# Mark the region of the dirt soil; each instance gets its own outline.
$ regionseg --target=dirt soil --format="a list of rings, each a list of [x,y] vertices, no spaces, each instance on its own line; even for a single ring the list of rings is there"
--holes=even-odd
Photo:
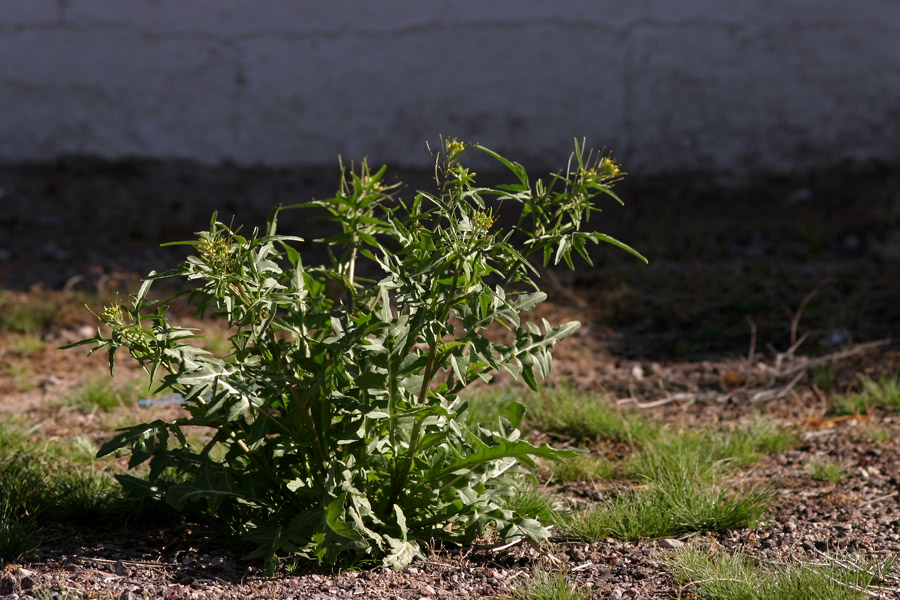
[[[380,568],[266,578],[232,549],[187,528],[161,529],[130,523],[60,531],[33,554],[0,570],[0,598],[61,597],[66,590],[91,598],[296,598],[467,599],[500,596],[529,577],[533,566],[550,562],[568,568],[570,578],[599,598],[690,598],[692,589],[679,586],[661,560],[680,541],[724,552],[738,551],[772,563],[820,559],[823,553],[844,550],[875,560],[900,552],[900,423],[896,414],[875,411],[845,419],[828,416],[837,397],[860,387],[860,375],[873,378],[900,372],[900,173],[880,166],[846,167],[789,178],[764,178],[737,186],[715,184],[693,175],[624,182],[618,190],[627,207],[609,204],[596,228],[632,243],[651,259],[649,267],[611,249],[597,249],[596,267],[546,273],[550,299],[539,312],[552,321],[579,319],[584,327],[557,347],[553,380],[604,394],[620,406],[678,426],[737,426],[759,416],[799,431],[803,445],[771,456],[740,471],[740,482],[767,482],[777,495],[760,528],[694,536],[683,540],[605,541],[588,544],[561,541],[538,552],[524,545],[497,551],[487,548],[443,549],[399,572]],[[42,438],[85,436],[99,442],[110,434],[103,414],[65,409],[65,392],[103,368],[102,358],[86,360],[82,351],[59,352],[54,347],[87,336],[96,321],[77,306],[80,292],[127,293],[148,270],[174,267],[183,250],[158,247],[161,242],[185,239],[208,224],[211,211],[248,226],[261,225],[270,207],[332,194],[338,178],[337,170],[209,167],[177,162],[108,162],[79,158],[51,164],[0,166],[0,289],[7,299],[50,306],[41,351],[25,352],[9,334],[0,339],[0,420],[19,418],[35,424]],[[819,456],[837,460],[850,475],[836,484],[813,480],[805,467]],[[580,507],[595,501],[606,491],[586,484],[558,490]],[[317,225],[287,212],[283,231],[308,236]],[[416,187],[427,186],[428,174],[408,171],[396,175]],[[133,409],[141,420],[178,408]],[[894,587],[878,595],[900,598],[900,580],[893,576]]]

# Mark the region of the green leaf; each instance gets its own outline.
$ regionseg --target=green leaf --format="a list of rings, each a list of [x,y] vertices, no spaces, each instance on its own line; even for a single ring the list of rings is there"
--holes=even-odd
[[[522,186],[528,187],[528,179],[527,174],[523,166],[518,163],[513,162],[493,151],[485,147],[477,144],[473,146],[487,154],[505,166],[517,176]]]
[[[115,474],[116,479],[128,493],[141,497],[160,499],[164,496],[165,491],[160,486],[127,474]]]
[[[547,294],[543,292],[532,292],[534,293],[521,294],[517,297],[514,306],[517,311],[524,312],[532,310],[540,303],[546,300]]]
[[[568,236],[564,236],[559,239],[558,246],[554,260],[554,265],[557,265],[562,259],[566,259],[567,264],[569,264],[571,269],[571,261],[569,257],[571,246],[571,238]]]
[[[532,366],[533,363],[528,356],[520,358],[521,364],[521,370],[520,372],[523,379],[530,389],[534,391],[538,391],[538,386]]]
[[[225,498],[238,498],[242,497],[240,493],[231,488],[220,489],[205,482],[199,482],[197,483],[189,483],[174,485],[168,490],[166,497],[167,502],[175,508],[179,510],[183,509],[188,501],[193,501],[203,499],[211,500],[215,504]]]
[[[407,540],[408,532],[405,515],[404,515],[403,511],[399,505],[394,505],[393,510],[394,508],[395,518],[402,535],[402,540]]]
[[[457,378],[461,383],[466,384],[468,383],[468,375],[467,371],[469,363],[468,359],[464,356],[450,355],[449,359],[454,372]]]
[[[648,260],[636,250],[630,246],[608,235],[598,233],[594,233],[590,235],[596,240],[605,242],[613,245],[630,253],[647,264]]]
[[[526,408],[523,403],[516,401],[512,401],[503,406],[500,415],[501,417],[507,419],[512,427],[515,428],[520,425],[526,412]]]
[[[477,450],[441,470],[439,477],[443,478],[457,472],[467,471],[478,465],[508,458],[514,458],[533,467],[535,457],[558,461],[574,457],[577,453],[573,451],[555,449],[546,444],[535,446],[527,442],[520,440],[514,442],[501,438],[496,440],[491,446],[477,440]]]
[[[538,521],[534,519],[526,518],[515,522],[505,536],[506,539],[511,539],[517,537],[525,537],[535,542],[539,543],[549,541],[550,533],[548,529]]]
[[[387,536],[386,541],[388,542],[390,549],[383,560],[383,565],[388,568],[401,569],[407,566],[416,559],[424,559],[425,558],[417,544],[406,540],[400,540]]]
[[[331,531],[334,534],[341,538],[356,541],[364,541],[358,532],[345,521],[343,517],[345,511],[344,507],[348,494],[345,492],[332,499],[325,507],[325,523]]]

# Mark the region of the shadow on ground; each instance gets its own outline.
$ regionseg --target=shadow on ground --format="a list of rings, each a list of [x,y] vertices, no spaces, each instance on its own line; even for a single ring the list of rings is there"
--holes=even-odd
[[[612,248],[597,248],[595,268],[580,264],[575,272],[558,271],[547,279],[549,292],[589,313],[590,319],[609,330],[595,329],[612,352],[634,358],[694,358],[723,353],[746,353],[754,330],[758,346],[784,348],[805,333],[807,346],[826,351],[833,346],[885,338],[900,330],[900,173],[880,165],[837,168],[789,177],[759,177],[740,186],[716,184],[707,177],[691,174],[652,178],[631,175],[616,188],[627,204],[624,208],[609,200],[595,228],[631,243],[650,259],[649,267]],[[138,161],[110,162],[88,158],[67,158],[51,164],[0,165],[0,286],[12,289],[117,287],[121,273],[143,273],[175,266],[184,249],[158,247],[163,242],[190,239],[193,232],[207,227],[211,213],[217,209],[220,220],[250,227],[262,225],[272,206],[332,196],[340,179],[337,167],[316,168],[212,167],[181,161]],[[322,224],[294,211],[282,216],[282,231],[307,237],[317,235]],[[431,188],[430,172],[405,170],[392,173],[412,189]]]

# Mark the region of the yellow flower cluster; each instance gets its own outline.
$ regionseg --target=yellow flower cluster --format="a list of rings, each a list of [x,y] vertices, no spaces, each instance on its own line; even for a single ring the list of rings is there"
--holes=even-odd
[[[496,219],[491,212],[477,211],[473,218],[473,224],[476,231],[480,233],[487,232],[496,223]]]
[[[613,158],[606,157],[601,160],[599,166],[599,174],[602,180],[606,180],[611,179],[619,175],[621,171],[619,166]]]
[[[205,262],[215,269],[224,269],[228,264],[230,260],[232,252],[231,244],[221,238],[206,238],[199,241],[196,245],[197,250],[205,260]]]
[[[460,141],[455,138],[450,138],[445,141],[445,149],[448,156],[452,159],[456,157],[460,154],[466,149],[467,145],[463,142]]]
[[[122,327],[125,325],[122,306],[117,304],[104,307],[99,316],[101,322],[112,328]]]

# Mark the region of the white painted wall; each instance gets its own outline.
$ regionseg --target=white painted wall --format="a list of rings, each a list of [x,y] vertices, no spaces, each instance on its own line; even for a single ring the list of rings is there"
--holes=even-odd
[[[0,161],[51,159],[63,154],[85,153],[111,157],[186,157],[208,162],[333,164],[336,156],[410,165],[428,164],[424,143],[442,134],[480,141],[530,163],[559,165],[576,136],[612,150],[630,173],[652,173],[686,169],[746,174],[759,169],[779,171],[837,164],[843,159],[900,160],[900,1],[859,0],[381,0],[0,0]]]

